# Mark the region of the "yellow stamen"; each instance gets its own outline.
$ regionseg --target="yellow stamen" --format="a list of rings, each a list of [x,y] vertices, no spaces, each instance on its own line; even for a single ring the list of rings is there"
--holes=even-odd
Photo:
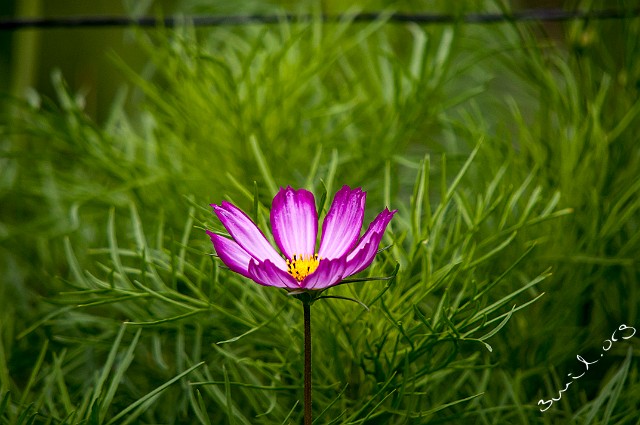
[[[294,254],[292,260],[286,259],[286,263],[288,268],[288,273],[298,281],[300,282],[310,274],[314,272],[319,265],[321,258],[320,259],[316,253],[312,256],[299,256]]]

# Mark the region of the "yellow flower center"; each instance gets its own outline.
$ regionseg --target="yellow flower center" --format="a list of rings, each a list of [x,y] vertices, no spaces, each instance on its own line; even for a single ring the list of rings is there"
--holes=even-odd
[[[288,268],[288,273],[298,281],[300,282],[310,274],[314,272],[319,265],[321,258],[320,259],[316,253],[312,256],[293,255],[292,260],[286,259],[286,263]]]

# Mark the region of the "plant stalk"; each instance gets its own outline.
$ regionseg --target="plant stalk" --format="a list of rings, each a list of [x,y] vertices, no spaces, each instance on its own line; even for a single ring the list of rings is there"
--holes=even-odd
[[[310,302],[303,302],[304,318],[304,425],[312,425],[312,384],[311,361],[311,343],[310,320]]]

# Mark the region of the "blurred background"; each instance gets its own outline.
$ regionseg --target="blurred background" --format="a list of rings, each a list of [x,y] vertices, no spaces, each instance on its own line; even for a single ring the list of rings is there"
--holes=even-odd
[[[24,96],[26,90],[32,89],[49,97],[55,96],[51,83],[51,71],[56,68],[61,71],[72,90],[82,92],[85,97],[87,113],[99,121],[103,121],[115,93],[127,80],[113,63],[112,55],[118,56],[133,69],[141,71],[148,60],[137,45],[131,29],[123,28],[85,28],[61,29],[26,29],[10,31],[0,31],[0,89],[18,96]],[[245,0],[241,1],[151,0],[131,0],[127,1],[95,0],[89,2],[80,0],[7,0],[0,4],[0,17],[45,17],[102,16],[139,16],[144,15],[159,16],[201,14],[214,14],[271,13],[284,10],[293,12],[308,9],[308,4],[316,4],[327,13],[339,13],[354,7],[362,11],[378,11],[388,9],[410,12],[428,11],[434,13],[447,11],[446,2],[422,1],[368,1],[347,3],[337,0],[324,0],[320,2],[274,1]],[[509,1],[514,10],[538,8],[562,8],[564,3],[576,3],[557,0]],[[561,40],[562,25],[554,22],[543,24],[549,34]]]
[[[301,1],[6,0],[0,3],[1,17],[170,16],[386,11],[462,14],[545,8],[628,11],[621,19],[428,25],[349,21],[259,24],[194,28],[67,28],[0,30],[0,423],[107,423],[125,418],[151,423],[298,423],[299,416],[300,314],[289,296],[254,285],[221,267],[203,230],[225,231],[207,206],[227,199],[245,209],[268,234],[268,209],[278,186],[305,187],[315,192],[321,211],[342,183],[368,190],[366,222],[386,205],[400,209],[383,243],[387,248],[367,273],[385,277],[401,266],[393,283],[340,286],[334,294],[356,298],[371,306],[367,312],[348,303],[318,303],[316,337],[316,414],[325,413],[320,423],[636,424],[640,392],[640,354],[637,337],[618,344],[545,414],[536,402],[556,396],[570,373],[581,373],[576,354],[590,360],[600,358],[603,342],[623,323],[640,328],[640,146],[640,20],[637,1],[359,1]]]

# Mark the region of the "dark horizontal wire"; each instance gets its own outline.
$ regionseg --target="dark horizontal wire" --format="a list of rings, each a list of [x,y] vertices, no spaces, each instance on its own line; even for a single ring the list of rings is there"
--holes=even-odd
[[[271,24],[281,22],[307,22],[317,18],[314,14],[274,14],[272,15],[241,15],[173,17],[159,18],[147,16],[137,17],[115,16],[81,16],[50,18],[0,18],[0,30],[16,30],[30,28],[84,28],[137,26],[142,27],[173,27],[187,23],[196,26],[226,26],[256,24]],[[322,15],[321,19],[326,22],[350,21],[367,22],[384,19],[390,22],[425,24],[449,24],[453,23],[484,24],[524,21],[564,21],[580,19],[585,20],[620,19],[640,16],[640,8],[627,10],[612,9],[583,11],[579,10],[569,11],[558,9],[535,9],[518,11],[511,13],[474,13],[461,15],[441,14],[413,14],[372,12],[352,14]]]

